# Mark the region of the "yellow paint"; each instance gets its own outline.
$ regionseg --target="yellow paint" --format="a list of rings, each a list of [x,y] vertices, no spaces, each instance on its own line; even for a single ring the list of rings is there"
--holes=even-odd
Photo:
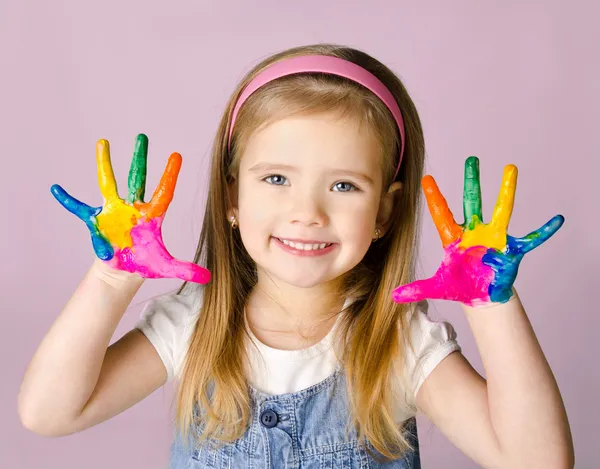
[[[110,159],[110,146],[108,140],[102,139],[97,142],[96,149],[96,155],[98,171],[98,180],[100,189],[105,201],[102,211],[96,218],[98,223],[98,227],[103,236],[108,239],[111,244],[121,249],[128,247],[132,247],[133,242],[130,234],[132,227],[136,225],[141,215],[138,209],[126,203],[118,195],[117,187]]]
[[[98,181],[100,190],[106,200],[111,200],[118,199],[117,187],[110,159],[110,146],[108,140],[102,139],[97,142],[96,149],[96,157],[98,172]]]
[[[465,227],[471,225],[475,227],[471,230],[465,228],[462,237],[459,247],[466,249],[473,246],[480,245],[504,251],[507,244],[507,233],[508,227],[513,210],[518,172],[518,168],[514,165],[510,164],[505,167],[500,192],[493,212],[492,219],[489,224],[484,224],[475,215],[471,224],[465,223]]]
[[[518,168],[512,164],[508,164],[504,169],[502,182],[499,195],[494,210],[492,217],[492,222],[505,230],[507,230],[513,210],[518,174]]]
[[[97,217],[99,229],[104,236],[109,239],[112,245],[116,245],[121,249],[132,246],[132,240],[130,234],[132,227],[136,225],[138,220],[141,216],[140,212],[134,207],[124,203],[122,199],[118,199],[110,202],[107,202],[102,211]]]
[[[506,231],[500,226],[493,223],[487,224],[482,223],[478,220],[474,220],[475,225],[474,229],[470,230],[466,229],[458,246],[465,249],[477,245],[495,248],[503,252],[507,243],[507,238]]]

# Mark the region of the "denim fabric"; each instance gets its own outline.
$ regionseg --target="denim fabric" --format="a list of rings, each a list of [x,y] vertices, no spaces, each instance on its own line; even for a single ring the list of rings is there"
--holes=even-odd
[[[415,417],[410,419],[406,430],[409,440],[416,450],[394,461],[378,461],[359,443],[356,431],[350,426],[346,436],[347,421],[349,410],[343,369],[338,365],[334,373],[319,383],[298,392],[272,396],[251,388],[252,410],[252,421],[244,435],[236,441],[214,449],[205,440],[200,447],[192,445],[186,450],[177,434],[171,447],[170,469],[341,469],[420,469],[419,450]],[[370,449],[378,455],[377,451],[367,442]]]

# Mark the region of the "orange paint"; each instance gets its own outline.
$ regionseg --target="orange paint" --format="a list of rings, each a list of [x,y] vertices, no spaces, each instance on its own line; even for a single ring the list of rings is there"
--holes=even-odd
[[[437,229],[441,239],[444,249],[461,237],[463,232],[463,228],[455,222],[453,215],[449,208],[446,200],[439,189],[433,177],[427,174],[422,180],[422,186],[433,221]]]

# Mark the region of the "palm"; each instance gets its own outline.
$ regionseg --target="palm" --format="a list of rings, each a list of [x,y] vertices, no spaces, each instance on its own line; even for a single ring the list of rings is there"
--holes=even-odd
[[[173,196],[177,178],[181,164],[181,156],[177,153],[172,154],[159,184],[150,202],[143,202],[145,187],[147,151],[147,136],[140,134],[137,139],[129,176],[129,189],[127,201],[119,197],[110,160],[109,143],[105,140],[101,140],[97,143],[96,152],[99,185],[104,198],[104,205],[100,207],[91,207],[72,197],[60,185],[53,185],[51,191],[57,200],[69,211],[85,222],[90,232],[95,253],[101,259],[114,268],[136,273],[145,278],[162,278],[171,277],[199,283],[208,283],[211,274],[204,268],[193,263],[178,260],[173,258],[164,245],[161,232],[162,222]]]
[[[429,298],[459,301],[470,306],[491,303],[502,303],[508,301],[512,295],[512,287],[517,275],[519,265],[524,255],[550,238],[564,224],[564,217],[557,215],[539,229],[522,238],[514,238],[506,233],[514,205],[514,195],[516,190],[517,168],[513,164],[505,167],[501,190],[490,223],[483,223],[481,207],[481,191],[479,179],[479,159],[470,156],[465,163],[464,208],[465,222],[460,225],[456,223],[445,199],[431,176],[424,176],[422,183],[429,209],[445,249],[442,263],[434,275],[428,279],[420,280],[396,288],[393,293],[393,300],[398,303],[418,301]]]

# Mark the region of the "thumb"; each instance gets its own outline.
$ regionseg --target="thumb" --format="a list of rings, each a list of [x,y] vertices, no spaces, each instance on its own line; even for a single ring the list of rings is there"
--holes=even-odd
[[[148,278],[177,278],[187,281],[204,284],[209,282],[211,275],[207,269],[194,263],[179,260],[173,257],[164,245],[159,228],[162,219],[159,217],[152,219],[148,222],[141,223],[131,229],[131,235],[135,249],[135,259],[137,266],[137,272],[142,276]]]
[[[427,279],[419,280],[400,286],[393,290],[392,295],[393,301],[397,303],[406,303],[417,302],[426,299],[440,299],[444,297],[444,291],[440,283],[435,276],[434,276]]]
[[[142,265],[147,266],[142,270],[147,270],[146,275],[152,277],[175,278],[196,283],[205,284],[209,282],[211,277],[210,271],[200,265],[190,262],[180,260],[173,257],[168,251],[162,242],[157,239],[153,239],[153,248],[142,252],[138,251],[138,257],[143,260]]]
[[[210,281],[211,275],[209,270],[195,263],[179,260],[173,257],[165,250],[158,255],[154,252],[150,253],[138,254],[139,259],[143,257],[143,262],[138,265],[136,270],[141,277],[152,278],[177,278],[182,280],[196,283],[205,284]]]
[[[209,282],[211,277],[211,274],[209,270],[201,266],[194,263],[173,259],[171,262],[172,276],[182,280],[196,283],[205,284]]]

